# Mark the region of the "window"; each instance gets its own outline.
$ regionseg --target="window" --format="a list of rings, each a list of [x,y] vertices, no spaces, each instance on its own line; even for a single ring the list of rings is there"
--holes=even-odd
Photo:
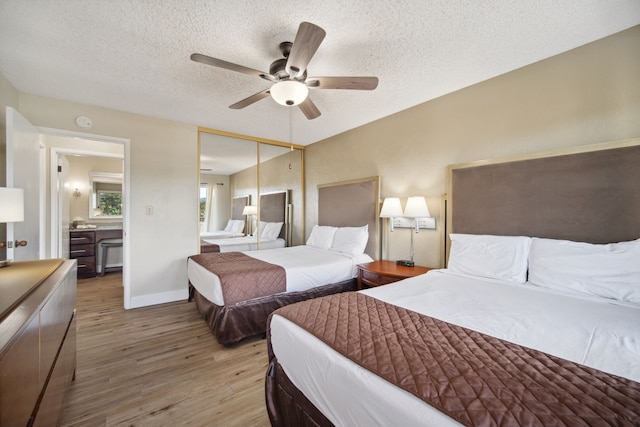
[[[122,192],[113,191],[97,190],[97,205],[101,216],[122,216]]]
[[[89,217],[93,219],[122,218],[123,213],[122,209],[123,199],[122,173],[94,172],[90,172],[91,194],[90,200]]]
[[[201,183],[200,188],[199,204],[200,220],[201,225],[206,222],[206,213],[207,199],[209,184],[207,183]]]

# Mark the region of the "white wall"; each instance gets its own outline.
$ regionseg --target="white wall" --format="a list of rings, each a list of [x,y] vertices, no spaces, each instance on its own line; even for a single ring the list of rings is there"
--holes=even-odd
[[[86,132],[75,125],[75,116],[84,115],[93,119],[93,126],[88,133],[126,139],[130,139],[130,185],[127,190],[130,195],[130,263],[126,266],[130,281],[130,308],[177,300],[187,297],[186,257],[197,252],[198,236],[198,171],[197,126],[131,114],[124,112],[29,95],[21,93],[18,110],[36,126]],[[146,206],[153,206],[153,215],[146,215]]]
[[[5,168],[6,162],[6,116],[5,111],[7,106],[17,108],[19,97],[19,93],[4,76],[0,72],[0,159],[0,187],[4,187],[6,184],[6,172]],[[6,241],[6,224],[0,224],[0,241]],[[6,248],[0,248],[0,260],[6,260]]]

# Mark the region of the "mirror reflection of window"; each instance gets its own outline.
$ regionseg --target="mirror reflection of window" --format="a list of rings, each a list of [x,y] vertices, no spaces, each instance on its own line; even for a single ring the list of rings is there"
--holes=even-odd
[[[209,184],[207,183],[200,183],[199,207],[199,213],[201,229],[203,232],[206,228],[206,226],[208,217],[208,213],[209,209],[207,209],[208,204]]]

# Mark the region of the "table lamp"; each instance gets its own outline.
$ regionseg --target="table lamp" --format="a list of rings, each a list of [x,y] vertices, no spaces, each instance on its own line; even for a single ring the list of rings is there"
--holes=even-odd
[[[24,221],[24,189],[0,187],[0,223],[20,222]],[[5,247],[9,248],[13,247],[13,242],[0,242],[0,248]],[[7,267],[11,262],[11,260],[0,260],[0,267]],[[16,246],[22,246],[26,245],[26,241],[15,241]]]

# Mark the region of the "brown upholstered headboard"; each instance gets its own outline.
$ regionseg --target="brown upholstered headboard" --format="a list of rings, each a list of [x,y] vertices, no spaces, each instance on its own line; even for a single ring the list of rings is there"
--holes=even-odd
[[[318,224],[340,227],[356,227],[368,224],[369,239],[365,252],[375,259],[379,259],[380,253],[378,206],[379,200],[379,177],[370,177],[359,180],[349,181],[320,185],[318,187]]]
[[[248,196],[234,197],[232,201],[232,212],[231,219],[238,220],[243,220],[247,219],[242,215],[245,205],[246,206],[250,204],[250,195],[246,195]]]
[[[449,167],[449,187],[447,232],[478,234],[522,235],[598,243],[607,243],[640,239],[640,139],[580,147],[518,159],[479,162]]]
[[[280,233],[279,237],[285,239],[288,243],[287,237],[290,226],[287,213],[289,209],[289,190],[279,192],[260,194],[260,221],[269,222],[283,222],[283,226]]]

